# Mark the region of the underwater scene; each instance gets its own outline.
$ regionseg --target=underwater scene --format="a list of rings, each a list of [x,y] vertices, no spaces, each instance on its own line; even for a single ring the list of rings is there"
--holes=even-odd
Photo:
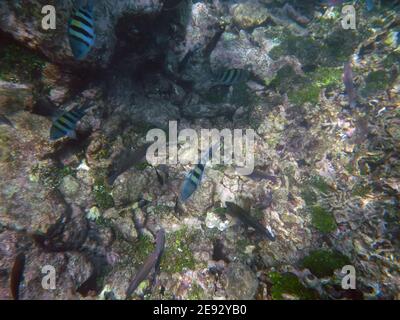
[[[0,300],[399,300],[400,296],[400,0],[201,0],[0,0]]]

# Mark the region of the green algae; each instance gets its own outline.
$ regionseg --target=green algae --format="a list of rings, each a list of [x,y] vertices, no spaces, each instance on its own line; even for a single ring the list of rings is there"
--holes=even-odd
[[[382,63],[385,68],[391,68],[393,65],[400,64],[400,52],[394,51],[396,52],[392,52],[386,56]]]
[[[45,187],[49,189],[54,189],[60,186],[63,178],[74,173],[74,171],[71,167],[67,166],[62,166],[64,167],[59,168],[53,165],[49,165],[41,163],[39,163],[31,167],[30,176],[31,180],[37,181]]]
[[[280,92],[282,93],[287,92],[294,86],[300,83],[304,83],[304,77],[298,75],[290,65],[286,65],[280,69],[279,70],[274,78],[269,82],[269,86],[270,86],[276,89]]]
[[[344,30],[341,28],[334,31],[328,34],[330,35],[325,39],[323,49],[323,54],[324,58],[322,62],[324,65],[335,66],[343,65],[349,58],[353,53],[359,44],[362,38],[363,38],[367,35],[361,34],[360,30]]]
[[[376,70],[378,71],[373,71],[369,73],[365,80],[365,86],[361,91],[364,96],[367,96],[372,95],[385,90],[389,87],[390,82],[390,78],[386,71],[382,70]]]
[[[343,74],[342,68],[328,67],[319,67],[314,71],[310,73],[310,76],[311,80],[317,87],[322,88],[326,88],[328,89],[332,87],[338,87],[341,85],[342,81],[342,72]]]
[[[315,188],[321,192],[325,194],[328,194],[331,189],[331,188],[324,179],[324,178],[318,175],[313,175],[310,180],[310,184]]]
[[[288,97],[291,103],[298,105],[302,105],[307,102],[314,104],[317,104],[319,100],[319,96],[322,89],[330,89],[339,87],[341,83],[342,70],[338,68],[325,67],[321,67],[311,72],[307,73],[305,77],[294,76],[286,73],[289,77],[286,83],[287,86],[284,90],[288,92]],[[278,72],[278,79],[282,78],[281,82],[285,82],[285,80]]]
[[[318,297],[317,293],[313,290],[305,287],[295,275],[291,273],[286,273],[270,272],[268,275],[272,283],[271,293],[272,299],[277,300],[284,300],[284,293],[302,300],[308,300],[317,299]]]
[[[320,90],[318,86],[311,84],[309,86],[305,86],[296,90],[291,91],[288,93],[288,97],[291,103],[298,105],[302,105],[307,102],[314,104],[317,104],[319,100]]]
[[[105,184],[103,180],[101,179],[97,179],[95,184],[94,185],[92,190],[96,204],[101,209],[108,209],[113,207],[114,206],[114,202],[113,198],[111,194],[111,188]]]
[[[155,247],[155,246],[154,242],[150,236],[146,235],[142,235],[141,234],[135,243],[135,260],[140,263],[143,263],[150,254],[154,251]]]
[[[329,251],[321,249],[310,252],[310,254],[302,259],[300,263],[301,267],[309,269],[314,275],[320,278],[322,277],[333,276],[335,269],[340,269],[344,266],[350,264],[350,259],[337,251]]]
[[[321,44],[317,41],[309,37],[298,36],[291,34],[284,34],[281,44],[271,49],[270,54],[272,59],[276,60],[285,55],[291,55],[296,56],[305,67],[314,66],[317,64],[320,58],[321,48]]]
[[[161,270],[170,273],[178,273],[183,271],[187,269],[195,269],[196,265],[196,262],[194,258],[192,249],[190,248],[190,244],[198,241],[196,236],[196,232],[190,232],[187,227],[185,227],[173,233],[167,234],[166,240],[165,251],[163,256],[161,260],[160,267]]]
[[[200,300],[205,299],[205,293],[202,287],[197,284],[192,284],[189,290],[187,298],[189,300]]]
[[[333,231],[336,230],[337,226],[336,222],[332,213],[331,213],[322,207],[317,205],[314,206],[310,208],[312,219],[312,225],[317,229],[323,233],[328,233]]]
[[[317,201],[317,197],[316,193],[310,188],[308,186],[301,191],[301,196],[305,202],[307,206],[309,206],[314,205]]]

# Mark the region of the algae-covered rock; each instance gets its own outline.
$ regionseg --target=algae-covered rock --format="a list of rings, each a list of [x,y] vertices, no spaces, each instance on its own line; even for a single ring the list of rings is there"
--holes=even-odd
[[[337,227],[336,222],[333,215],[329,211],[317,205],[312,207],[311,206],[312,225],[320,231],[324,233],[328,233],[334,231]]]
[[[240,27],[244,29],[258,26],[264,23],[269,17],[268,9],[264,6],[257,3],[247,2],[249,3],[243,3],[238,5],[232,9],[233,19],[236,24]]]
[[[287,273],[281,274],[277,272],[272,272],[268,275],[272,283],[272,288],[271,295],[274,300],[283,300],[287,299],[296,300],[310,300],[317,299],[318,296],[316,292],[312,290],[305,287],[300,281],[297,276],[291,273]]]
[[[144,190],[146,189],[148,181],[147,175],[139,170],[131,169],[131,170],[119,178],[114,185],[112,191],[112,197],[116,206],[122,206],[136,202],[139,200]],[[99,194],[99,199],[101,202],[102,195],[105,195],[107,187],[103,185],[99,185],[97,193]]]
[[[319,277],[332,276],[335,269],[342,269],[346,265],[350,264],[350,259],[337,251],[317,250],[312,252],[301,261],[301,266],[304,268],[308,268],[315,276]]]
[[[258,285],[258,281],[256,275],[247,266],[240,263],[233,262],[229,264],[227,276],[227,294],[230,299],[241,299],[246,300],[253,299],[255,295]]]

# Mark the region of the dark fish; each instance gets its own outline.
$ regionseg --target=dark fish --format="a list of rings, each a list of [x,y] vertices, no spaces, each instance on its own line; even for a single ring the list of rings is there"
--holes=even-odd
[[[264,237],[268,239],[268,240],[275,241],[276,238],[272,231],[269,227],[265,227],[251,216],[249,213],[237,205],[231,202],[226,202],[226,205],[228,209],[227,213],[239,219],[240,220],[245,224],[253,228]]]
[[[208,151],[203,155],[199,163],[195,165],[194,169],[191,170],[186,176],[181,188],[180,199],[183,203],[190,198],[190,197],[196,190],[201,183],[205,168],[207,162],[212,156],[213,150],[215,146],[214,147],[210,147]]]
[[[5,115],[1,114],[0,115],[0,125],[5,125],[9,126],[13,128],[15,128],[13,124]]]
[[[348,62],[344,65],[344,69],[343,80],[345,86],[346,92],[348,96],[350,107],[353,108],[356,106],[356,102],[357,96],[356,90],[354,86],[353,79],[353,73],[352,71],[350,62]]]
[[[41,98],[38,99],[36,103],[34,105],[32,111],[32,113],[42,116],[49,117],[55,117],[60,112],[57,106],[53,103],[47,98]]]
[[[126,298],[130,298],[130,297],[142,281],[144,281],[148,276],[153,269],[157,269],[160,262],[160,259],[163,253],[165,244],[165,233],[164,229],[160,229],[157,233],[156,238],[156,247],[153,253],[151,253],[140,268],[138,272],[133,280],[130,284],[126,292]]]
[[[147,143],[133,151],[132,149],[126,149],[116,156],[112,162],[112,168],[108,175],[107,182],[112,185],[118,176],[133,166],[133,165],[141,163],[146,161],[145,159],[148,147],[152,144],[151,143]]]
[[[67,136],[73,139],[77,139],[76,133],[75,129],[78,122],[80,120],[84,117],[86,109],[85,105],[84,107],[78,108],[74,108],[73,110],[64,112],[60,115],[55,117],[53,120],[52,126],[50,130],[50,140],[54,141]]]
[[[255,205],[255,208],[261,210],[263,210],[269,207],[272,203],[273,199],[272,193],[273,192],[269,191],[262,197],[260,202]]]
[[[247,71],[242,69],[229,69],[222,72],[216,74],[215,79],[215,83],[218,85],[222,85],[229,86],[243,82],[247,80],[249,75]]]
[[[161,183],[159,184],[163,186],[164,184],[165,183],[163,178],[158,171],[156,167],[153,167],[155,170],[157,177],[159,183]]]
[[[19,298],[19,289],[21,281],[22,281],[25,264],[25,256],[23,253],[19,253],[16,258],[14,262],[14,264],[11,271],[10,284],[10,288],[11,294],[14,300],[18,300]]]
[[[258,181],[265,180],[269,180],[273,183],[276,184],[278,180],[276,176],[270,175],[263,172],[262,171],[255,170],[251,173],[252,174],[245,176],[253,180]]]
[[[70,18],[68,28],[68,32],[70,44],[71,49],[74,56],[77,60],[81,60],[85,59],[93,45],[95,40],[94,24],[93,13],[93,5],[92,1],[88,1],[86,5],[82,5],[74,9]]]

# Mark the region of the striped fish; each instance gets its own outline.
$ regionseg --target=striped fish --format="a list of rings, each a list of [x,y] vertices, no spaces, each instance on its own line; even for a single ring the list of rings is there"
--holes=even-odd
[[[181,188],[180,199],[183,203],[184,202],[189,199],[196,190],[201,183],[207,161],[211,159],[213,150],[216,146],[209,148],[208,153],[205,153],[199,163],[195,165],[194,169],[191,170],[186,176]]]
[[[394,48],[396,48],[399,46],[400,40],[400,30],[396,29],[397,30],[391,30],[386,38],[384,42],[385,44]]]
[[[185,202],[196,190],[200,184],[202,179],[205,167],[205,165],[201,163],[200,163],[196,165],[194,169],[189,172],[185,179],[181,189],[181,193],[180,195],[181,201]]]
[[[224,85],[229,86],[243,82],[247,80],[248,78],[248,73],[246,70],[240,69],[229,69],[224,71],[217,74],[215,78],[215,83],[218,85]]]
[[[50,132],[50,140],[54,141],[67,136],[73,139],[77,138],[75,129],[78,121],[84,117],[85,113],[85,108],[83,107],[75,110],[64,112],[61,115],[54,118]]]
[[[70,44],[71,49],[74,56],[77,60],[81,60],[85,59],[93,45],[95,40],[94,24],[93,15],[93,5],[90,0],[87,5],[84,6],[82,5],[74,9],[71,17],[69,21],[68,32]]]

